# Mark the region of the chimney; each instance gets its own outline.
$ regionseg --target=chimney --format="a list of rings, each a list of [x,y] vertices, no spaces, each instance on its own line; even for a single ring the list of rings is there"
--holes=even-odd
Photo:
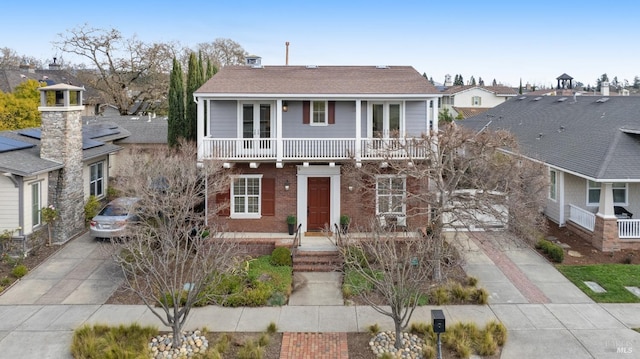
[[[246,65],[249,66],[253,67],[260,68],[262,67],[261,62],[261,57],[255,55],[251,55],[246,57]]]
[[[286,54],[285,65],[288,66],[289,64],[289,46],[291,44],[287,41],[286,43],[285,41],[286,49]]]
[[[601,95],[604,96],[609,96],[609,82],[602,82],[601,85]]]
[[[445,77],[444,86],[449,87],[453,85],[450,74],[446,74]]]
[[[57,57],[53,57],[53,62],[48,65],[50,71],[51,70],[60,70],[61,68],[61,64],[57,63]]]
[[[63,168],[49,173],[49,203],[54,205],[59,212],[59,219],[53,223],[53,238],[55,242],[63,243],[84,231],[84,208],[83,155],[82,124],[81,116],[84,110],[82,99],[83,88],[65,84],[57,84],[40,88],[40,105],[38,109],[41,113],[41,130],[40,157],[52,161],[62,164]]]

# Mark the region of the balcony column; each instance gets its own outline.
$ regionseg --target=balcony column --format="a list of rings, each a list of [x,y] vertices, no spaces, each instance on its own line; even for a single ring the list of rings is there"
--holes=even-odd
[[[278,99],[276,105],[276,166],[281,168],[282,164],[283,156],[283,132],[282,134],[283,126],[283,103],[282,99]]]
[[[203,160],[204,156],[204,134],[205,112],[204,99],[195,97],[192,100],[197,102],[197,157],[198,161]]]
[[[433,126],[433,132],[437,133],[438,131],[438,115],[439,111],[438,104],[438,100],[439,99],[435,98],[430,101],[433,101],[433,105],[432,110],[430,114],[432,120]]]
[[[361,159],[361,148],[362,144],[361,137],[361,114],[362,102],[359,98],[355,103],[355,132],[355,159],[358,163]]]
[[[206,111],[205,118],[212,118],[210,117],[211,109],[211,101],[212,100],[208,99],[206,101]],[[205,122],[206,126],[205,136],[210,137],[211,135],[211,126]]]
[[[620,250],[617,223],[617,218],[614,213],[613,196],[613,192],[612,183],[601,183],[599,208],[595,218],[595,226],[593,234],[592,243],[593,246],[605,252],[615,251]]]

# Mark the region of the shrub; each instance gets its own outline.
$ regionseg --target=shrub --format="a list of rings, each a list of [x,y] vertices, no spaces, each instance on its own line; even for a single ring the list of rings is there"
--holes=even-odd
[[[12,275],[16,277],[17,278],[21,278],[25,276],[28,272],[28,268],[24,265],[23,264],[19,264],[12,269]]]
[[[90,195],[84,207],[85,222],[88,223],[91,219],[97,215],[100,209],[101,205],[100,201],[98,200],[96,196],[92,195]]]
[[[444,287],[440,285],[433,293],[431,297],[433,298],[434,304],[438,305],[442,305],[450,303],[449,302],[449,294],[448,290]]]
[[[479,355],[484,356],[490,356],[495,354],[498,348],[496,341],[495,341],[491,332],[486,329],[481,336],[477,345],[477,351]]]
[[[467,279],[467,285],[470,286],[474,287],[477,286],[478,282],[478,280],[477,278],[472,276],[468,276]]]
[[[237,356],[238,359],[261,359],[264,354],[264,348],[262,347],[252,340],[248,340],[238,351]]]
[[[437,354],[437,351],[433,346],[429,345],[425,345],[422,349],[422,353],[425,359],[435,359]]]
[[[263,347],[268,345],[270,341],[270,337],[268,333],[262,333],[258,339],[258,345]]]
[[[266,332],[270,334],[272,334],[276,333],[278,329],[276,324],[274,322],[270,322],[266,329]]]
[[[553,261],[557,263],[561,263],[564,259],[564,252],[563,248],[558,245],[551,242],[543,239],[536,243],[536,248],[541,250]]]
[[[474,300],[475,304],[483,305],[488,304],[489,296],[489,295],[488,291],[483,288],[476,288],[472,295],[472,299]]]
[[[223,333],[218,339],[214,346],[214,350],[222,354],[228,351],[230,344],[232,339],[230,335],[226,333]]]
[[[507,330],[505,326],[501,323],[495,321],[491,321],[485,325],[485,330],[491,332],[492,335],[498,346],[502,346],[506,343],[507,337]]]
[[[379,325],[376,323],[371,325],[367,328],[368,330],[368,331],[371,335],[375,335],[379,333],[381,329]]]
[[[364,252],[361,248],[355,247],[348,247],[345,252],[345,263],[350,266],[354,267],[368,268],[368,262],[366,256]]]
[[[270,261],[271,264],[277,266],[292,266],[292,262],[291,253],[290,249],[285,247],[277,247],[272,251]]]

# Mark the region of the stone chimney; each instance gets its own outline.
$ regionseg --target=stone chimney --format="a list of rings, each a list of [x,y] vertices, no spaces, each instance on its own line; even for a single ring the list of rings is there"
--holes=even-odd
[[[84,230],[84,202],[82,132],[82,123],[81,116],[84,110],[82,99],[84,88],[63,84],[57,84],[40,88],[40,105],[38,109],[42,113],[41,130],[41,140],[40,157],[45,159],[63,164],[63,168],[49,174],[49,203],[55,206],[59,213],[59,219],[53,223],[53,242],[63,243]]]
[[[609,82],[602,82],[601,85],[601,95],[604,96],[609,96]]]

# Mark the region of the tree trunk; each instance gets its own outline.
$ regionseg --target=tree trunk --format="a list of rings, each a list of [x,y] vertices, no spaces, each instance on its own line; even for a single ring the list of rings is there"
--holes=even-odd
[[[394,320],[395,328],[395,333],[396,337],[394,345],[395,349],[399,349],[403,348],[403,337],[402,328],[401,324],[399,320]]]

